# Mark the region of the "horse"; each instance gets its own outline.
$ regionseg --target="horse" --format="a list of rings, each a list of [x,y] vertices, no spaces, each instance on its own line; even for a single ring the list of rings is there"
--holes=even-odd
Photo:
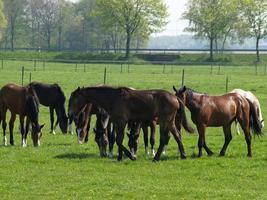
[[[82,110],[74,120],[76,128],[78,143],[81,144],[88,141],[88,135],[90,127],[91,117],[94,114],[96,114],[96,126],[93,130],[95,134],[95,140],[98,145],[100,152],[100,156],[102,157],[106,157],[107,155],[106,151],[107,145],[108,143],[109,145],[109,156],[112,157],[113,153],[113,146],[115,139],[114,131],[112,130],[111,129],[111,123],[109,119],[109,115],[102,109],[97,107],[90,103],[85,105],[85,106]]]
[[[68,120],[65,109],[65,96],[61,88],[58,84],[48,84],[37,82],[32,82],[28,85],[31,87],[35,90],[41,105],[48,107],[49,107],[50,115],[50,120],[51,124],[50,133],[55,134],[55,129],[58,124],[62,132],[63,133],[67,133],[68,124]],[[54,127],[54,110],[56,111],[57,119]]]
[[[251,136],[250,129],[253,129],[254,134],[260,135],[262,134],[260,122],[257,117],[256,112],[256,108],[250,100],[245,98],[238,94],[234,93],[230,93],[220,96],[210,96],[206,94],[197,93],[191,89],[184,86],[178,90],[173,86],[176,96],[182,100],[191,113],[191,118],[193,122],[196,126],[199,134],[198,145],[199,150],[198,157],[202,157],[202,146],[210,157],[213,153],[208,147],[205,140],[205,131],[207,127],[223,127],[224,134],[225,140],[224,144],[220,152],[220,156],[224,156],[227,148],[229,144],[232,139],[231,128],[231,124],[236,120],[239,122],[244,133],[248,151],[247,156],[252,157],[251,144]]]
[[[162,152],[164,147],[165,141],[167,139],[169,131],[173,134],[178,145],[181,158],[185,159],[186,157],[180,133],[176,128],[175,123],[175,116],[181,106],[176,96],[164,90],[133,90],[123,87],[116,88],[108,87],[93,87],[81,88],[79,87],[71,93],[69,108],[69,115],[77,115],[86,103],[92,103],[106,110],[109,114],[116,128],[117,137],[116,138],[116,142],[118,146],[118,155],[117,160],[121,162],[123,153],[132,160],[136,160],[136,157],[128,151],[126,147],[123,146],[124,130],[127,122],[134,121],[140,122],[145,121],[149,121],[157,117],[160,127],[160,144],[153,161],[159,161]]]
[[[264,126],[264,120],[262,116],[261,109],[259,101],[255,95],[249,91],[245,91],[241,89],[235,89],[230,92],[231,93],[235,93],[239,94],[244,97],[250,100],[256,108],[257,112],[256,114],[257,114],[258,119],[261,123],[262,129]],[[236,127],[238,135],[240,135],[240,132],[238,123],[236,120]]]
[[[130,149],[132,154],[136,155],[138,147],[138,142],[140,134],[140,130],[142,129],[144,136],[143,134],[144,139],[145,149],[146,156],[150,154],[148,144],[148,128],[150,128],[150,142],[152,155],[155,156],[154,143],[155,145],[155,134],[156,124],[156,120],[153,120],[149,122],[144,122],[140,123],[136,122],[129,122],[128,125],[128,131],[131,132],[127,134],[128,138],[129,138],[128,145],[129,149]]]
[[[3,142],[5,146],[7,145],[6,132],[6,125],[7,127],[6,118],[6,114],[7,110],[10,110],[11,116],[9,123],[10,137],[10,144],[14,146],[13,132],[14,124],[17,114],[19,115],[20,121],[22,141],[22,147],[26,147],[27,134],[29,130],[29,125],[31,122],[32,128],[32,140],[34,146],[40,146],[40,139],[42,135],[41,129],[42,129],[44,125],[40,126],[38,121],[39,107],[39,101],[34,89],[30,86],[24,87],[14,84],[8,84],[3,86],[1,90],[0,97],[0,113],[2,122],[3,134]],[[24,121],[25,117],[27,118],[26,123],[26,130],[24,127]]]

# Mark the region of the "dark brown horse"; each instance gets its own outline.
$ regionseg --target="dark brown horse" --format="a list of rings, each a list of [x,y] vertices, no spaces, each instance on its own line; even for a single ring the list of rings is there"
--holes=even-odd
[[[16,118],[16,114],[18,114],[20,118],[20,122],[22,139],[22,146],[25,147],[26,143],[27,134],[29,129],[29,122],[32,126],[32,138],[34,146],[40,146],[40,139],[42,134],[41,130],[44,125],[40,126],[38,121],[39,107],[39,102],[36,94],[33,88],[29,87],[24,87],[13,84],[8,84],[3,86],[0,93],[0,110],[2,121],[2,125],[4,137],[3,140],[5,145],[7,144],[6,135],[6,125],[7,127],[6,118],[6,114],[7,110],[10,110],[11,116],[9,123],[10,137],[10,145],[14,145],[13,133],[14,123]],[[24,124],[24,120],[27,116],[26,129],[25,131]]]
[[[106,151],[107,147],[108,144],[109,146],[109,156],[111,156],[112,158],[113,152],[113,147],[115,139],[114,130],[111,129],[111,122],[109,116],[105,110],[97,107],[90,103],[85,105],[85,106],[78,115],[77,117],[74,117],[74,119],[78,141],[79,144],[81,144],[88,141],[91,118],[91,117],[94,113],[96,116],[96,125],[94,129],[93,128],[95,135],[95,140],[98,145],[100,152],[100,156],[102,157],[106,157],[107,155]]]
[[[132,122],[128,123],[128,129],[130,133],[128,134],[127,134],[129,138],[128,145],[132,153],[135,154],[137,153],[138,145],[139,138],[141,129],[142,129],[143,133],[144,142],[145,146],[145,151],[146,155],[149,155],[148,138],[149,135],[148,128],[150,128],[150,142],[152,155],[155,156],[154,143],[155,145],[155,134],[156,124],[156,120],[153,120],[149,122],[144,122],[140,123],[136,122]]]
[[[49,107],[51,127],[50,132],[51,133],[55,134],[55,129],[58,123],[60,128],[63,133],[67,133],[68,121],[68,120],[65,109],[65,96],[61,88],[58,84],[48,84],[37,82],[31,82],[29,85],[35,90],[39,100],[40,104],[44,106]],[[54,110],[56,113],[57,119],[54,127]]]
[[[79,113],[85,104],[92,103],[104,109],[109,113],[111,118],[115,125],[117,134],[116,141],[118,148],[118,160],[122,160],[122,153],[124,152],[126,156],[135,161],[135,157],[125,148],[123,144],[124,130],[127,122],[134,121],[139,122],[146,121],[150,121],[157,117],[160,127],[160,144],[157,152],[154,158],[154,161],[158,161],[163,150],[165,142],[168,136],[169,130],[173,135],[178,144],[180,152],[181,158],[186,158],[181,138],[180,132],[176,129],[175,122],[175,117],[177,112],[181,106],[175,95],[163,90],[132,90],[128,88],[93,87],[89,87],[87,88],[77,89],[71,94],[69,106],[69,114],[74,116]]]
[[[235,93],[230,93],[220,96],[209,96],[206,94],[201,94],[194,91],[184,86],[177,90],[173,85],[173,88],[176,93],[177,97],[181,99],[190,111],[192,120],[196,125],[198,130],[199,136],[198,144],[199,150],[198,156],[201,157],[202,155],[202,148],[203,146],[209,156],[213,154],[213,153],[208,147],[205,140],[205,131],[207,127],[223,127],[224,134],[225,140],[224,144],[220,152],[220,156],[224,156],[228,145],[232,139],[231,128],[231,124],[236,120],[239,122],[243,130],[247,144],[248,156],[252,157],[251,146],[251,139],[250,128],[252,128],[255,134],[259,135],[262,134],[260,122],[256,115],[256,109],[254,105],[247,99]]]

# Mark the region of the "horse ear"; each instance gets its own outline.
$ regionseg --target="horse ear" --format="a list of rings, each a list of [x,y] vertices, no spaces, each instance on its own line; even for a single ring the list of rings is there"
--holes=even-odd
[[[174,87],[176,86],[173,86],[173,90],[177,93],[178,92],[176,88]]]
[[[40,127],[40,130],[46,125],[44,124],[43,123]]]
[[[185,87],[187,86],[183,86],[182,88],[182,92],[185,92],[187,88]]]

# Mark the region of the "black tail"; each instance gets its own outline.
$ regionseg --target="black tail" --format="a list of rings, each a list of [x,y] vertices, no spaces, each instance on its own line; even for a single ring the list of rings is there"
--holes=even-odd
[[[187,132],[190,133],[194,133],[195,131],[190,125],[187,120],[185,111],[185,107],[183,103],[180,99],[177,98],[180,104],[180,107],[177,114],[178,114],[178,119],[179,121]]]
[[[256,109],[252,102],[248,99],[246,97],[246,99],[248,102],[250,106],[250,126],[252,129],[254,133],[254,134],[258,135],[262,135],[263,134],[262,130],[262,126],[261,123],[258,118],[256,113]]]

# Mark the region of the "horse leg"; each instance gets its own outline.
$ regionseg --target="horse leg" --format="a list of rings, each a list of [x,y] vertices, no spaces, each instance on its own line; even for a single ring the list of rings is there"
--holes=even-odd
[[[22,142],[22,147],[26,147],[27,146],[26,137],[24,123],[24,116],[20,116],[20,125],[21,129],[20,132],[21,130]]]
[[[13,145],[14,145],[13,131],[14,127],[14,123],[16,118],[16,114],[12,113],[11,112],[11,117],[9,123],[10,138],[10,144]]]
[[[249,116],[248,119],[244,120],[240,120],[239,122],[244,133],[246,142],[247,144],[247,151],[248,151],[247,155],[248,157],[252,157],[251,142],[251,137],[249,125]]]
[[[199,133],[198,146],[199,150],[198,157],[201,157],[202,155],[202,147],[203,147],[205,143],[205,127],[203,126],[197,126],[198,132]],[[205,145],[205,146],[207,149],[207,145]],[[208,151],[207,152],[208,154]]]
[[[175,125],[174,124],[170,127],[170,131],[173,135],[178,145],[181,157],[181,159],[186,159],[186,157],[183,144],[182,142],[181,135],[180,131],[177,130]]]
[[[225,137],[225,141],[223,146],[220,152],[220,156],[224,156],[225,154],[225,152],[229,144],[232,139],[231,129],[231,125],[225,125],[227,126],[223,126],[224,135]]]
[[[54,127],[54,108],[50,107],[49,108],[50,114],[50,118],[51,126],[50,133],[55,134]]]
[[[2,108],[1,111],[2,122],[3,136],[3,142],[4,146],[7,146],[6,130],[7,123],[6,122],[6,115],[7,109],[6,108]]]
[[[28,116],[26,119],[26,123],[25,136],[25,142],[27,139],[27,135],[29,131],[30,125],[30,119]]]
[[[86,126],[84,131],[86,131],[85,134],[85,143],[87,143],[89,139],[89,133],[91,121],[91,116],[89,116],[88,121],[84,123],[87,124],[84,126]]]
[[[118,155],[117,160],[120,161],[122,160],[122,154],[124,151],[124,154],[132,160],[136,160],[136,157],[129,151],[123,146],[124,131],[126,124],[127,123],[117,123],[116,127],[117,129],[117,133],[116,142],[118,146]]]
[[[160,126],[160,143],[157,151],[156,154],[153,159],[153,162],[159,161],[161,154],[163,150],[164,146],[166,142],[166,135],[168,134],[168,130],[165,126],[161,125]]]
[[[72,126],[73,119],[69,119],[68,124],[68,133],[72,135],[73,135]]]
[[[155,145],[155,128],[156,124],[153,122],[150,126],[150,132],[151,130],[150,137],[150,143],[151,147],[152,155],[155,156],[154,143]]]
[[[142,124],[143,135],[144,139],[145,147],[145,151],[146,155],[149,155],[148,138],[148,127],[144,124]]]
[[[111,123],[109,123],[108,128],[108,133],[109,149],[109,157],[113,157],[113,148],[115,141],[115,131],[114,126],[111,131]]]

